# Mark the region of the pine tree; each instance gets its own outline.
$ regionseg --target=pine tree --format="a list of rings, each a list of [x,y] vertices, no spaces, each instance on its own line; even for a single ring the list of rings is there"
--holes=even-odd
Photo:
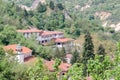
[[[84,49],[82,57],[83,57],[83,62],[86,63],[87,63],[87,62],[91,57],[93,60],[94,56],[94,46],[92,40],[92,38],[89,32],[86,32],[85,38]]]
[[[100,61],[103,61],[106,53],[104,48],[102,44],[100,44],[98,48],[97,53],[99,55],[101,55]]]
[[[84,50],[82,56],[82,61],[84,65],[83,71],[83,75],[86,76],[87,74],[87,66],[86,68],[88,60],[93,59],[94,59],[94,46],[92,40],[92,38],[89,32],[87,31],[85,35],[85,37]]]
[[[49,6],[52,10],[54,10],[55,6],[53,1],[50,1]]]

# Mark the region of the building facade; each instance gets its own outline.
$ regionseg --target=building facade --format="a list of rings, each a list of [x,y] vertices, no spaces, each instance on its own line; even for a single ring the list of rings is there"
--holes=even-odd
[[[27,58],[32,56],[32,50],[24,46],[22,46],[19,44],[14,44],[6,46],[5,45],[4,50],[5,50],[7,54],[9,54],[9,50],[12,50],[13,54],[14,56],[15,54],[15,61],[16,59],[19,63],[23,63],[25,58]]]
[[[67,38],[65,38],[63,32],[55,31],[48,31],[33,29],[30,29],[26,30],[18,30],[16,31],[23,34],[25,38],[29,38],[32,36],[30,35],[35,35],[36,39],[39,43],[40,44],[44,45],[52,40],[53,40],[55,44],[53,45],[56,45],[58,47],[71,47],[72,45],[73,39]]]

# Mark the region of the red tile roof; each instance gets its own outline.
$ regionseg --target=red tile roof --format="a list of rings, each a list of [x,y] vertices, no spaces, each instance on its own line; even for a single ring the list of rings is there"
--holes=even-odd
[[[37,33],[42,32],[42,30],[32,29],[29,29],[25,30],[17,30],[17,32],[26,33],[33,33],[31,32]]]
[[[62,62],[59,67],[61,71],[67,72],[71,65],[71,64],[68,63],[64,63]]]
[[[43,36],[50,35],[59,34],[63,34],[63,32],[55,31],[45,31],[40,35]]]
[[[49,71],[54,71],[54,67],[53,66],[55,62],[55,61],[52,60],[50,61],[45,60],[44,62],[46,67],[47,67]]]
[[[52,66],[56,63],[55,62],[54,60],[49,61],[45,60],[44,62],[46,67],[49,69],[47,70],[54,71],[54,67]],[[66,63],[61,62],[60,66],[59,64],[59,69],[64,72],[67,72],[69,68],[71,65],[72,64]]]
[[[58,42],[62,43],[72,41],[74,39],[68,38],[57,38],[56,37],[55,42]]]
[[[5,52],[6,51],[9,50],[13,50],[14,53],[16,53],[16,48],[17,44],[12,44],[14,45],[9,45],[4,47]],[[32,50],[26,47],[22,46],[22,51],[24,54],[28,54],[28,53],[32,52]]]

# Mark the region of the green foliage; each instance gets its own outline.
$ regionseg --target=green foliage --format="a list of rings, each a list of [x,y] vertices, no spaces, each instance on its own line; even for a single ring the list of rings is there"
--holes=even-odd
[[[73,64],[81,61],[79,61],[80,59],[80,58],[79,54],[77,50],[76,50],[73,52],[73,56],[71,62]]]
[[[113,64],[108,56],[105,57],[105,61],[104,59],[102,63],[100,60],[101,56],[100,58],[101,54],[100,56],[96,55],[95,59],[93,61],[92,59],[88,61],[87,68],[88,66],[88,72],[90,76],[93,76],[91,77],[95,80],[104,80],[108,77],[107,76],[106,72],[111,69],[112,69]]]
[[[83,62],[85,65],[90,58],[94,59],[94,46],[92,40],[92,38],[89,32],[86,32],[86,34],[84,38],[85,38],[85,41],[83,49],[84,47],[84,49],[82,57],[83,57]]]
[[[4,80],[8,80],[8,79],[12,80],[16,80],[14,78],[14,73],[12,71],[13,66],[15,66],[13,61],[12,63],[9,59],[8,61],[8,57],[3,56],[1,57],[0,58],[0,79]]]
[[[53,52],[53,58],[57,58],[62,60],[63,61],[65,57],[66,53],[66,51],[64,47],[60,48],[56,47],[55,48]]]
[[[50,73],[46,68],[46,66],[45,68],[43,61],[44,63],[43,58],[42,60],[39,56],[39,58],[35,65],[26,70],[26,73],[25,73],[27,76],[27,80],[54,80],[52,79],[57,80],[57,77],[53,74],[55,73]]]
[[[61,64],[61,60],[57,58],[55,60],[55,64],[53,65],[54,69],[58,71],[59,69],[59,65]]]
[[[63,3],[58,3],[57,6],[60,10],[63,10],[64,8],[62,4]]]
[[[25,5],[29,7],[33,4],[31,3],[35,0],[24,0],[26,1],[22,0],[3,0],[8,3],[14,2],[16,4],[20,4]]]
[[[83,79],[83,75],[82,77],[83,73],[83,69],[82,71],[83,65],[81,64],[75,63],[69,70],[67,74],[68,77],[72,80],[82,80]]]
[[[101,43],[98,48],[97,53],[99,55],[101,55],[101,61],[103,61],[106,53],[104,48]]]
[[[5,57],[5,52],[2,45],[1,47],[0,45],[0,60],[4,55]]]
[[[37,9],[37,11],[41,13],[46,11],[47,9],[46,5],[44,4],[42,4],[40,3]]]
[[[101,32],[100,36],[103,36],[103,40],[112,40],[119,41],[119,32],[115,32],[113,29],[109,28],[104,29],[101,25],[101,22],[94,16],[95,12],[102,11],[104,11],[112,13],[112,16],[111,16],[107,19],[109,23],[115,23],[118,21],[120,21],[119,17],[120,15],[118,14],[120,10],[119,5],[120,0],[90,0],[92,1],[86,0],[68,0],[59,0],[47,1],[51,3],[44,4],[40,3],[40,4],[37,9],[38,10],[29,11],[23,10],[16,5],[16,3],[19,4],[24,4],[28,6],[31,6],[33,0],[18,0],[14,2],[6,3],[4,1],[0,0],[0,44],[5,45],[19,43],[32,49],[34,55],[41,57],[45,59],[50,60],[53,58],[60,58],[62,61],[65,56],[65,50],[63,47],[62,50],[56,48],[53,53],[53,49],[50,48],[50,46],[44,47],[38,44],[35,39],[35,36],[32,36],[32,38],[26,39],[21,35],[23,34],[17,34],[16,29],[25,29],[29,28],[25,26],[35,26],[40,29],[47,30],[60,30],[64,32],[67,36],[75,38],[79,37],[80,35],[85,33],[85,30],[89,30],[92,33],[96,33]],[[105,52],[104,48],[100,45],[97,53],[101,55],[100,56],[96,56],[94,61],[92,58],[94,58],[94,46],[92,42],[92,38],[88,32],[85,38],[84,50],[82,59],[84,64],[75,64],[79,59],[78,53],[74,52],[72,63],[75,63],[68,72],[67,76],[71,78],[72,80],[76,80],[83,79],[83,74],[85,75],[89,74],[94,79],[98,80],[102,80],[114,78],[115,80],[119,80],[120,79],[119,75],[120,69],[119,65],[120,63],[119,55],[120,51],[119,48],[120,44],[118,44],[118,51],[115,55],[115,62],[112,58],[110,59],[104,55]],[[27,68],[16,66],[10,61],[8,61],[9,59],[4,57],[4,52],[1,46],[0,48],[0,79],[5,80],[56,80],[56,74],[58,74],[58,65],[60,64],[60,60],[58,59],[54,60],[56,61],[54,66],[57,71],[53,73],[49,73],[43,66],[43,63],[41,59],[36,65],[31,67],[27,72],[26,70]],[[90,5],[90,8],[83,11],[80,11],[81,7],[83,7],[87,4]],[[104,58],[101,62],[100,60],[102,54]],[[77,6],[81,6],[80,8],[76,9],[74,8]],[[111,59],[114,61],[115,64],[113,66]],[[47,8],[48,6],[52,9]],[[112,55],[114,55],[113,52]]]
[[[28,75],[28,80],[45,80],[47,77],[47,73],[46,75],[47,71],[46,69],[45,71],[43,64],[43,60],[41,59],[39,59],[37,63],[36,63],[34,67],[29,68],[26,74]]]
[[[52,10],[54,10],[55,6],[53,1],[50,1],[49,6]]]
[[[41,57],[45,59],[50,60],[51,60],[53,55],[52,52],[53,54],[52,49],[53,48],[48,47],[44,47],[44,49],[43,47],[41,51],[39,51],[40,58]]]
[[[0,41],[1,39],[0,43],[1,42],[6,45],[10,43],[13,43],[14,41],[14,37],[15,39],[17,35],[15,34],[17,34],[16,29],[12,26],[4,26],[3,32],[2,30],[0,37],[1,35],[1,37]]]
[[[84,48],[83,46],[84,50],[82,56],[82,63],[84,64],[83,73],[84,71],[83,75],[86,76],[87,76],[88,72],[87,74],[87,66],[86,66],[88,62],[88,60],[93,59],[94,59],[94,46],[92,42],[92,38],[89,32],[86,32],[85,39]]]

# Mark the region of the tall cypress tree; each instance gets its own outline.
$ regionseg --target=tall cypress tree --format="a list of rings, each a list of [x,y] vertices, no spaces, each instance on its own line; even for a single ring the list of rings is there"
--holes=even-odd
[[[100,61],[103,61],[104,59],[104,57],[106,53],[104,48],[102,44],[100,44],[98,48],[97,53],[99,55],[101,55]]]
[[[86,76],[87,74],[87,63],[89,59],[94,59],[94,46],[92,40],[92,38],[89,32],[87,31],[84,38],[85,38],[84,49],[82,56],[82,61],[84,65],[83,71],[83,75]]]

